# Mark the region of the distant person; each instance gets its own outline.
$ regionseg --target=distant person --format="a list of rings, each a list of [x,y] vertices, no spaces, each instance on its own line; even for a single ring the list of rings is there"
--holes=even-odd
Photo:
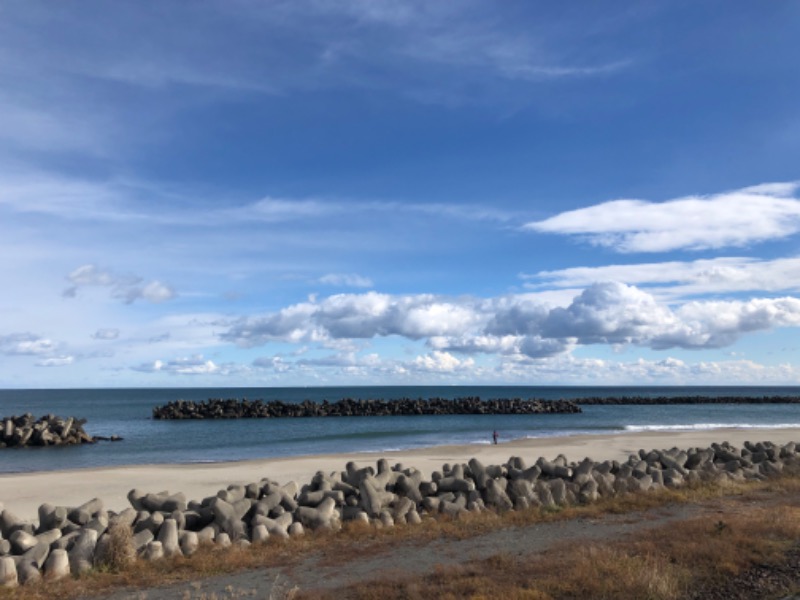
[[[492,436],[493,442],[496,446],[498,443],[498,432],[495,430],[494,429]]]

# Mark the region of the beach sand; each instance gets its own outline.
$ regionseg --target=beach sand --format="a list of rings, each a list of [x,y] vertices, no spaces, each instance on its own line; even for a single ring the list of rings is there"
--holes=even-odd
[[[483,444],[435,447],[380,453],[349,453],[274,459],[262,459],[238,462],[150,465],[0,475],[0,503],[20,517],[33,520],[37,518],[37,508],[44,502],[58,505],[75,506],[95,497],[101,498],[109,509],[118,511],[128,507],[127,494],[134,487],[146,492],[184,492],[188,499],[201,500],[234,483],[248,483],[267,477],[282,483],[295,480],[302,484],[309,481],[317,471],[342,471],[348,461],[355,461],[359,466],[374,465],[379,458],[387,458],[392,465],[399,463],[419,469],[428,477],[445,463],[466,462],[474,456],[485,464],[501,464],[513,456],[520,456],[531,465],[540,455],[551,459],[562,452],[569,460],[579,461],[588,456],[595,460],[623,460],[640,449],[688,448],[726,441],[740,447],[744,441],[800,442],[800,429],[720,429],[703,431],[625,433],[612,435],[588,435],[503,441],[502,434],[498,445]]]

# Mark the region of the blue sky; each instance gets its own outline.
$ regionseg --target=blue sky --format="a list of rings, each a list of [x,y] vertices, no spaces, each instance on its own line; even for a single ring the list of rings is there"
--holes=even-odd
[[[51,2],[0,0],[0,387],[349,385],[368,384],[800,384],[800,169],[800,4],[789,2],[407,2],[347,1]]]

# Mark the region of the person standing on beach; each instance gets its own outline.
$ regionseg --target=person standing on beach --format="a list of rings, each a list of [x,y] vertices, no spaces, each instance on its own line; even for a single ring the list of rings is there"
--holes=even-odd
[[[498,433],[495,429],[492,434],[493,442],[496,446],[498,443]]]

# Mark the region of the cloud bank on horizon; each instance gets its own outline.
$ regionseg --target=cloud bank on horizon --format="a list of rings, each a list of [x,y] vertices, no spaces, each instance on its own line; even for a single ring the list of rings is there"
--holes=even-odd
[[[800,384],[800,116],[800,6],[786,3],[757,7],[745,2],[600,6],[586,1],[570,9],[543,2],[288,2],[137,3],[57,5],[36,0],[6,5],[0,25],[0,203],[0,279],[0,387],[205,386],[427,384]]]

